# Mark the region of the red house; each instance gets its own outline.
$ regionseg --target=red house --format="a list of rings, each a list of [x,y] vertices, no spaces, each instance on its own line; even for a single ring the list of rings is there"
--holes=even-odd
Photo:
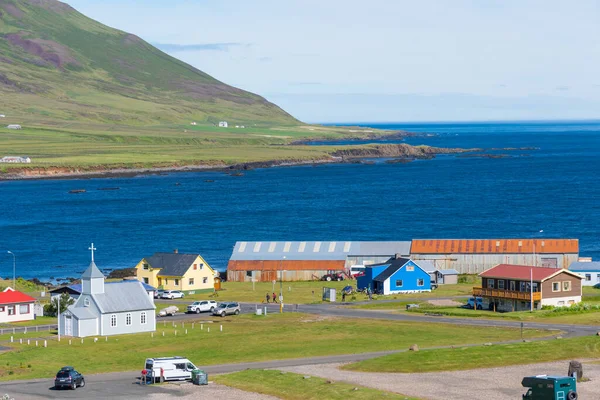
[[[32,320],[35,318],[34,313],[34,304],[37,300],[32,297],[9,287],[2,292],[0,292],[0,323]]]
[[[502,311],[517,311],[530,310],[532,299],[534,309],[538,309],[545,305],[558,306],[567,306],[581,302],[582,294],[582,276],[565,269],[516,265],[500,264],[479,274],[482,279],[482,287],[473,287],[473,295],[487,299],[491,309]]]

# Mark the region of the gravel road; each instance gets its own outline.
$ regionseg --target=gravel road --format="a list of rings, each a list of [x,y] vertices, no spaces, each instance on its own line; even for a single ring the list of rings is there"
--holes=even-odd
[[[325,378],[397,393],[429,400],[458,400],[471,399],[502,400],[512,400],[520,398],[527,391],[521,385],[521,381],[524,376],[543,374],[565,376],[568,370],[568,361],[474,370],[430,373],[415,373],[411,374],[395,373],[373,373],[346,371],[337,368],[344,364],[327,364],[280,368],[280,370]],[[577,384],[579,399],[600,399],[600,365],[588,362],[583,362],[584,374],[590,381]]]
[[[164,393],[155,393],[149,395],[145,398],[150,399],[162,400],[166,397],[170,398],[172,397],[187,400],[198,399],[225,400],[277,400],[278,398],[266,395],[250,392],[248,392],[214,383],[210,383],[206,386],[196,386],[188,382],[177,385],[166,385],[177,387],[177,389],[173,389],[167,388]]]

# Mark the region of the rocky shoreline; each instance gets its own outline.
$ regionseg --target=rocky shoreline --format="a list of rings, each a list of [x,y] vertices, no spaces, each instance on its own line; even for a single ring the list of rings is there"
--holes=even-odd
[[[441,148],[426,146],[414,146],[406,144],[373,144],[357,146],[342,146],[345,148],[336,148],[323,157],[314,159],[278,159],[262,161],[240,163],[229,165],[218,161],[201,164],[179,165],[148,167],[126,167],[96,166],[87,168],[75,167],[28,167],[17,169],[12,169],[0,175],[0,181],[15,180],[70,179],[118,178],[181,172],[220,172],[238,176],[242,175],[240,171],[264,168],[309,165],[355,163],[367,158],[389,158],[407,161],[418,159],[431,159],[440,154],[454,154],[477,153],[481,157],[483,152],[494,150],[510,151],[525,150],[535,150],[531,148],[514,148],[492,149],[472,148],[468,149],[458,148]]]

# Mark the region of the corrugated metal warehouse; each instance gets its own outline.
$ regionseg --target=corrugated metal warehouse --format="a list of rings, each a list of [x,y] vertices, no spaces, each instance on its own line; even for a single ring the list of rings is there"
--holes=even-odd
[[[524,265],[557,268],[568,268],[571,263],[578,260],[579,252],[579,244],[577,239],[491,239],[457,240],[421,239],[412,241],[411,252],[411,257],[416,260],[429,260],[439,269],[455,269],[460,273],[479,273],[500,264]]]
[[[312,241],[272,242],[237,242],[234,249],[228,265],[227,275],[228,281],[266,281],[279,280],[281,275],[284,281],[294,281],[319,279],[330,271],[347,272],[353,265],[366,265],[384,262],[397,254],[401,256],[408,256],[410,253],[411,241],[370,242],[334,241]]]

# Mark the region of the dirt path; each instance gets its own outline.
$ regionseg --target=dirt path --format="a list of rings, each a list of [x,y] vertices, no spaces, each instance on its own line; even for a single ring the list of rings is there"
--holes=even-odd
[[[527,391],[521,385],[521,381],[524,376],[543,374],[564,376],[568,370],[568,361],[463,371],[406,374],[402,373],[373,373],[346,371],[337,368],[344,364],[326,364],[307,366],[280,368],[281,370],[320,377],[407,395],[430,400],[462,400],[466,399],[509,400],[519,399]],[[600,364],[583,362],[584,376],[591,380],[587,382],[577,384],[579,399],[600,399]]]

